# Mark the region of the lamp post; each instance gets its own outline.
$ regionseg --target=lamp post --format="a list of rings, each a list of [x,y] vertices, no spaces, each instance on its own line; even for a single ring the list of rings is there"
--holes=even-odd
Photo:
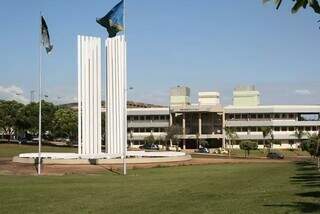
[[[123,145],[123,175],[126,175],[127,174],[127,170],[126,155],[127,144],[127,140],[125,140],[125,141]],[[134,88],[130,86],[128,89],[125,89],[125,96],[126,98],[129,90],[133,90]],[[125,119],[125,130],[124,132],[126,136],[127,134],[127,118],[123,118]],[[125,103],[125,112],[127,112],[127,103]],[[127,113],[124,114],[127,116]],[[125,139],[127,138],[123,138]]]

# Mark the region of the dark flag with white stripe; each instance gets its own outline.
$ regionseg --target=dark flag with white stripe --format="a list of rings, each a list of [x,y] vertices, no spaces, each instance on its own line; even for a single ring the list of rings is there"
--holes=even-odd
[[[50,37],[47,25],[45,20],[43,16],[41,16],[41,34],[42,40],[41,38],[42,44],[45,48],[48,55],[52,50],[53,48],[53,46],[50,42]]]

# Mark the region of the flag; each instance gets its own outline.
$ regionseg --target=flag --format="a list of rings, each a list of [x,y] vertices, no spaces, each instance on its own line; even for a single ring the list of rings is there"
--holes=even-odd
[[[116,36],[118,32],[120,32],[124,30],[124,0],[121,0],[116,6],[112,8],[112,10],[108,12],[105,16],[99,19],[99,18],[96,19],[97,23],[106,28],[108,32],[110,38],[114,37]]]
[[[50,42],[50,38],[48,28],[45,20],[43,16],[41,16],[41,35],[42,39],[41,37],[42,44],[45,48],[48,55],[52,50],[53,46]]]

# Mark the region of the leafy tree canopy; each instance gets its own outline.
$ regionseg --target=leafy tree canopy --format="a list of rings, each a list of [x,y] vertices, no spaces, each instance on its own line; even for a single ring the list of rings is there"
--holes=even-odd
[[[307,5],[308,6],[313,9],[314,12],[318,14],[320,14],[320,7],[318,1],[319,0],[291,0],[295,3],[294,4],[292,7],[291,11],[293,14],[296,13],[302,8],[306,9]],[[284,2],[281,0],[273,0],[276,6],[276,9],[279,9],[281,5]],[[264,4],[265,3],[270,1],[272,0],[262,0]]]
[[[75,140],[77,136],[78,121],[77,114],[78,113],[73,110],[68,108],[61,108],[54,113],[53,127],[54,133],[56,136],[63,137],[67,137],[71,139],[71,140]]]
[[[258,148],[258,143],[253,141],[241,141],[240,144],[240,149],[245,151],[245,153],[246,151],[249,157],[250,151],[251,150],[257,150]]]

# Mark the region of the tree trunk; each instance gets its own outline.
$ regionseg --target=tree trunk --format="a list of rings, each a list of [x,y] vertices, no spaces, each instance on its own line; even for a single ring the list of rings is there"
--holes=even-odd
[[[230,159],[231,157],[230,144],[230,140],[228,140],[228,155]]]

